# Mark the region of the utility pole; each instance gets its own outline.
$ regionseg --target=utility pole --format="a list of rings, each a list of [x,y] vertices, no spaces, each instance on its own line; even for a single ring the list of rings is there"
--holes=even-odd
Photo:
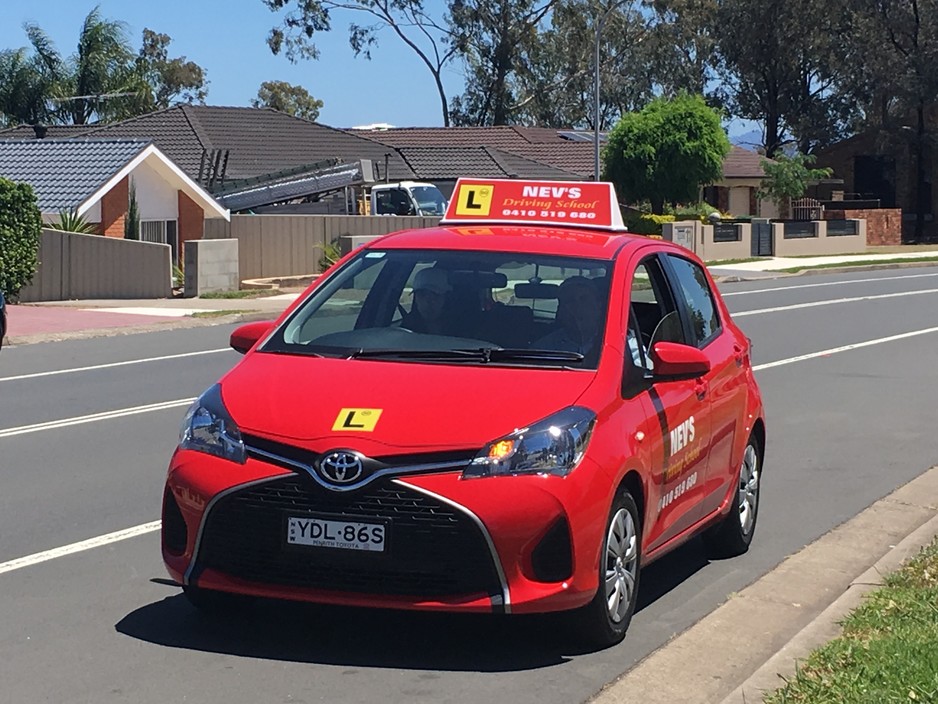
[[[632,0],[618,0],[609,6],[598,20],[595,29],[594,81],[594,181],[600,181],[600,54],[600,40],[603,27],[610,14],[615,10]]]

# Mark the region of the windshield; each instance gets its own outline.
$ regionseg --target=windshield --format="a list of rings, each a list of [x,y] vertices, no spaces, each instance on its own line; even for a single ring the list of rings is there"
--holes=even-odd
[[[410,189],[412,194],[418,205],[421,215],[444,215],[446,210],[446,201],[440,191],[434,186],[415,186]]]
[[[261,351],[428,363],[483,364],[596,368],[605,327],[611,261],[512,253],[399,250],[364,250],[313,291],[270,338]]]

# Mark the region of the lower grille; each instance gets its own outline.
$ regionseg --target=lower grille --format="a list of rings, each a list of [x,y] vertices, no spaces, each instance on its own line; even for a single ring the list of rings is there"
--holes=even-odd
[[[484,535],[472,519],[444,503],[388,481],[379,481],[356,492],[340,494],[323,489],[300,474],[246,488],[220,499],[211,510],[203,531],[197,566],[215,569],[242,579],[264,583],[368,594],[381,594],[427,598],[471,594],[501,595],[501,587]],[[286,517],[308,515],[385,522],[389,537],[386,553],[380,553],[286,545]]]

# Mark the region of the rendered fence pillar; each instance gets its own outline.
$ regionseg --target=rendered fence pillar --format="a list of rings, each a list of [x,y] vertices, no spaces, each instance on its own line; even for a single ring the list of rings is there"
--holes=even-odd
[[[238,240],[233,238],[224,240],[193,240],[186,243],[185,252],[185,270],[184,293],[185,297],[195,297],[205,293],[238,290],[240,286]]]

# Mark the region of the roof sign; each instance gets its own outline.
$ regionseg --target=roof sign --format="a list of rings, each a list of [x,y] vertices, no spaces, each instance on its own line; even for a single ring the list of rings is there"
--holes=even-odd
[[[523,180],[475,179],[460,178],[457,183],[441,224],[501,223],[550,225],[619,231],[625,231],[613,184],[605,182],[531,181]]]

